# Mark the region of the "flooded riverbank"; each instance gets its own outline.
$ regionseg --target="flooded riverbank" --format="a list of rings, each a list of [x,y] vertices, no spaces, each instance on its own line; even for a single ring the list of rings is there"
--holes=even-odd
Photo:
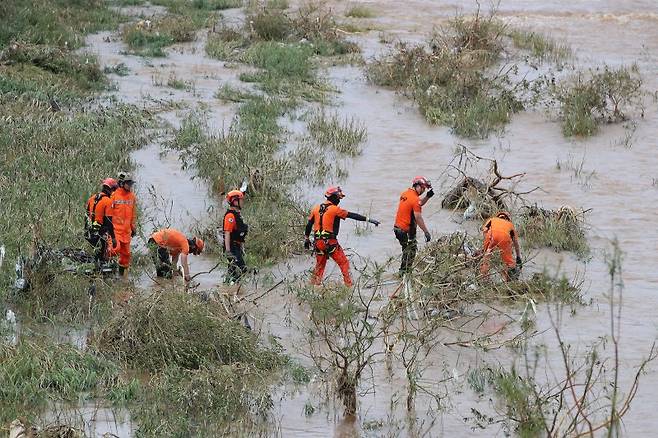
[[[625,290],[621,323],[621,389],[628,392],[635,372],[657,335],[653,309],[658,305],[658,236],[654,211],[658,201],[658,167],[654,156],[658,145],[658,105],[652,96],[646,95],[644,113],[630,133],[624,125],[603,126],[599,133],[587,139],[566,139],[554,115],[537,109],[513,115],[504,133],[473,142],[453,135],[448,127],[430,126],[410,99],[367,82],[361,66],[340,65],[323,69],[319,73],[336,91],[327,110],[366,126],[367,138],[361,155],[348,161],[348,177],[337,180],[347,195],[341,206],[380,220],[381,226],[364,230],[347,223],[341,230],[341,240],[358,268],[367,260],[384,263],[399,256],[399,246],[391,230],[399,195],[418,174],[431,178],[438,196],[426,205],[423,213],[434,237],[464,230],[478,236],[479,222],[463,220],[461,213],[440,209],[440,199],[459,175],[449,166],[461,144],[479,155],[496,159],[505,174],[526,173],[519,190],[539,189],[526,198],[553,210],[565,205],[587,209],[587,235],[592,255],[584,259],[546,249],[530,250],[524,275],[547,270],[583,280],[584,295],[591,304],[562,319],[561,335],[578,355],[609,332],[609,268],[606,262],[614,238],[623,252],[623,278]],[[489,436],[501,433],[498,425],[473,429],[474,410],[494,417],[496,413],[487,397],[476,396],[469,385],[469,374],[480,367],[508,366],[523,359],[513,341],[519,330],[517,324],[506,324],[531,308],[529,304],[510,307],[491,319],[482,317],[481,308],[470,308],[439,332],[439,345],[423,358],[421,383],[434,392],[418,394],[414,413],[407,415],[405,367],[383,354],[373,362],[361,385],[358,418],[344,418],[342,405],[327,394],[318,372],[307,385],[275,391],[271,434],[285,436],[413,436]],[[104,32],[88,36],[87,49],[97,55],[102,66],[125,66],[128,75],[109,75],[117,88],[109,94],[117,100],[150,110],[162,124],[149,145],[131,153],[136,169],[137,193],[141,208],[140,225],[143,236],[166,224],[183,230],[213,228],[224,214],[221,199],[196,172],[194,167],[183,168],[184,158],[167,143],[188,117],[202,117],[213,132],[225,131],[235,118],[238,104],[225,102],[214,96],[221,86],[240,84],[239,75],[254,69],[208,58],[204,52],[207,30],[201,30],[194,42],[171,46],[165,59],[149,59],[128,55],[117,32]],[[628,1],[603,4],[593,1],[557,5],[510,1],[500,5],[497,15],[510,23],[543,32],[572,46],[579,67],[637,63],[649,93],[658,90],[658,7],[650,1]],[[264,338],[273,335],[293,358],[314,371],[309,351],[309,311],[291,291],[307,282],[312,257],[303,254],[262,270],[248,290],[259,299],[245,306],[254,329]],[[362,20],[376,30],[348,35],[361,47],[366,61],[391,49],[384,40],[424,41],[431,31],[459,13],[474,13],[477,5],[421,0],[401,2],[363,2],[374,16]],[[656,425],[651,400],[658,381],[652,372],[642,380],[636,399],[622,423],[628,436],[650,436]],[[91,435],[114,434],[122,436],[135,432],[126,416],[116,423],[107,409],[85,406],[71,415],[85,419]],[[197,276],[198,291],[216,291],[223,282],[224,267],[217,267],[218,254],[191,258],[191,272],[213,272]],[[557,352],[547,305],[538,304],[533,345],[545,344],[548,352]],[[376,304],[382,307],[400,283],[392,278],[397,260],[391,262]],[[57,341],[84,347],[87,331],[55,330]],[[320,202],[324,187],[298,186],[302,200]],[[545,373],[561,376],[562,355],[548,353]],[[285,120],[289,143],[304,132],[304,122]],[[465,341],[474,334],[488,338],[488,348],[474,348]],[[155,287],[149,275],[141,274],[134,281],[140,290]],[[130,15],[162,13],[160,8],[123,9]],[[225,13],[230,23],[239,23],[243,13],[236,9]],[[340,15],[347,6],[340,2],[327,3]],[[378,338],[372,349],[384,352],[388,347]],[[286,282],[260,298],[260,294],[282,279]],[[598,352],[610,362],[610,345]],[[338,271],[330,265],[331,281],[339,281]],[[138,239],[137,251],[144,251],[144,239]]]

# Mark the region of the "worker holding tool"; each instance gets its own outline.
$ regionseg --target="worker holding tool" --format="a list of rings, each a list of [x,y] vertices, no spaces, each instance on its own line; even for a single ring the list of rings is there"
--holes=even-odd
[[[224,248],[228,262],[228,266],[226,279],[226,283],[233,284],[239,281],[247,270],[244,258],[244,251],[243,247],[248,230],[248,226],[243,220],[241,215],[244,199],[244,193],[240,190],[232,190],[225,196],[229,206],[224,216],[223,225]]]
[[[136,235],[137,218],[136,211],[136,198],[132,190],[134,182],[130,174],[124,172],[120,172],[117,179],[118,187],[111,196],[112,206],[112,217],[117,246],[112,251],[119,254],[119,275],[127,279],[131,256],[130,246],[132,237]]]
[[[112,219],[112,208],[111,195],[117,187],[117,182],[112,178],[105,178],[102,182],[101,191],[91,196],[86,203],[85,230],[85,238],[91,245],[94,249],[94,257],[97,269],[103,263],[109,261],[110,255],[110,249],[114,246],[111,241],[115,241],[115,237]]]
[[[434,194],[430,181],[426,178],[422,176],[417,176],[412,181],[412,187],[401,193],[395,220],[394,229],[395,236],[402,248],[402,255],[399,273],[401,277],[411,272],[417,249],[417,243],[416,236],[418,225],[424,233],[425,241],[429,242],[431,237],[422,215],[422,208]],[[427,192],[422,199],[420,197],[427,189]]]
[[[329,256],[336,262],[340,269],[346,286],[352,286],[349,262],[337,239],[340,225],[340,220],[349,219],[368,222],[378,226],[380,222],[362,215],[350,212],[337,206],[345,196],[340,187],[329,187],[325,193],[326,201],[312,208],[305,230],[305,249],[311,249],[310,235],[313,230],[313,246],[316,257],[316,265],[310,283],[317,286],[321,283]]]
[[[518,278],[522,266],[522,262],[517,234],[511,219],[510,213],[501,210],[496,216],[491,218],[486,221],[482,229],[484,237],[483,252],[483,259],[481,265],[481,272],[484,277],[488,279],[491,254],[496,250],[500,251],[502,260],[506,267],[502,274],[505,281],[509,281],[511,276],[514,279]],[[516,259],[513,258],[512,245],[516,253]]]
[[[148,240],[148,246],[153,260],[156,266],[156,271],[157,277],[171,278],[178,273],[177,267],[179,258],[182,266],[184,279],[187,284],[191,280],[188,261],[188,254],[200,255],[204,248],[204,241],[198,237],[187,238],[181,231],[171,228],[166,228],[153,233]]]

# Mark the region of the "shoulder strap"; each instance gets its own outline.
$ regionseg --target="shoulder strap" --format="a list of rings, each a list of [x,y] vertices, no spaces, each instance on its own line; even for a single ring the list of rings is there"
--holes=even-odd
[[[90,218],[91,223],[95,222],[96,218],[95,217],[95,210],[97,205],[103,197],[108,197],[108,195],[107,194],[103,192],[99,192],[99,193],[95,195],[93,205],[90,210],[89,208],[89,204],[90,204],[88,201],[88,210]]]

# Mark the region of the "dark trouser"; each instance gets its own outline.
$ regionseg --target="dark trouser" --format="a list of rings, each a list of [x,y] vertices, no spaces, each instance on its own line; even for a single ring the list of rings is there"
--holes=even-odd
[[[417,250],[417,244],[415,232],[411,233],[406,232],[399,228],[394,227],[394,233],[402,248],[402,255],[400,269],[400,275],[410,273],[413,265]]]
[[[225,281],[228,283],[233,283],[238,282],[247,270],[246,265],[244,259],[244,253],[242,245],[232,245],[231,250],[229,254],[227,254],[228,260],[228,266],[227,273]]]
[[[169,253],[167,249],[159,246],[151,237],[148,242],[148,246],[151,257],[156,267],[156,273],[157,277],[172,278],[173,274],[173,270],[172,261]]]
[[[107,262],[109,260],[108,241],[112,238],[106,233],[101,234],[96,232],[92,232],[87,235],[86,239],[90,244],[93,248],[94,259],[97,266],[99,266],[103,263]]]

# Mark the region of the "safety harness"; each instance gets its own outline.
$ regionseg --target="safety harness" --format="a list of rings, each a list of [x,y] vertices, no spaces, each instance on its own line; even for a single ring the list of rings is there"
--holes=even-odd
[[[324,215],[332,204],[322,203],[319,208],[319,230],[314,232],[314,250],[317,255],[330,255],[335,252],[338,247],[337,242],[333,243],[328,242],[331,239],[335,239],[336,236],[332,229],[331,232],[324,229],[323,224],[323,219]],[[320,240],[324,243],[325,249],[319,249],[317,245]]]
[[[95,214],[95,210],[98,204],[103,197],[109,197],[106,193],[100,192],[95,195],[92,206],[90,201],[87,204],[87,211],[85,225],[85,230],[89,229],[96,221]]]
[[[231,213],[234,215],[236,223],[236,230],[229,233],[231,238],[231,246],[235,243],[244,243],[246,236],[247,236],[249,227],[243,220],[241,216],[240,212],[233,210],[228,209],[224,216],[224,221],[221,223],[224,223],[228,214]],[[225,233],[222,229],[222,236],[223,238]]]

